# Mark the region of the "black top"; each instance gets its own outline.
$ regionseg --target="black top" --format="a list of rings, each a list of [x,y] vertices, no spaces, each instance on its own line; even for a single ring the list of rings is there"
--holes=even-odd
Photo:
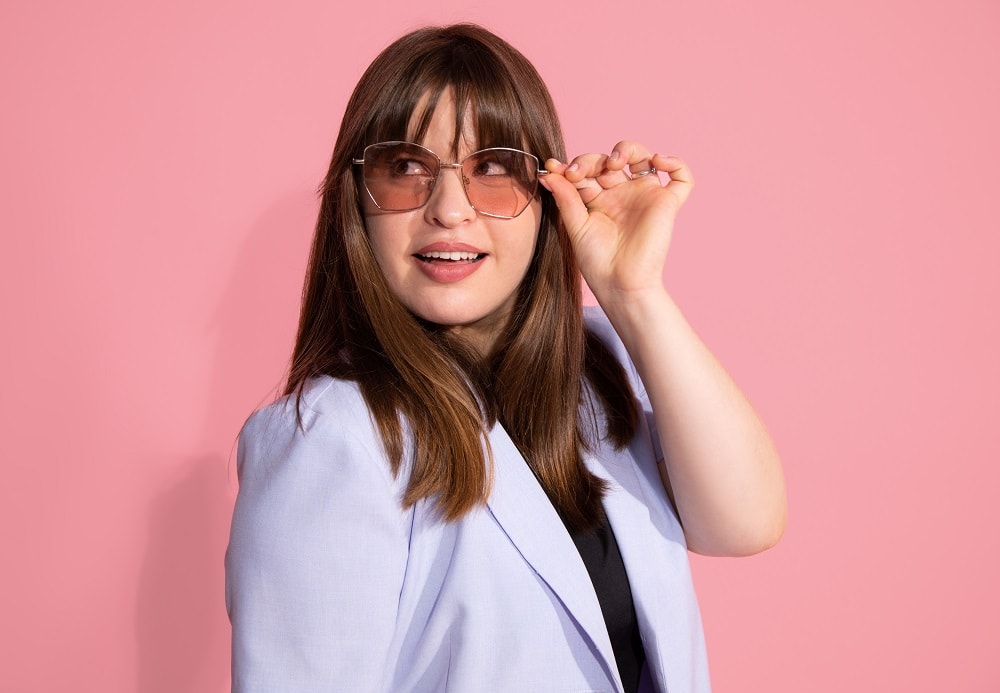
[[[601,607],[622,682],[626,693],[636,693],[645,658],[631,591],[627,575],[613,531],[605,516],[600,526],[595,529],[571,535],[588,571]]]

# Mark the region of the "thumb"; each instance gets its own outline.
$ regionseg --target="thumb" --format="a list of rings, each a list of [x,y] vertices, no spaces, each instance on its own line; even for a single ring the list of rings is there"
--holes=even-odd
[[[538,176],[539,183],[552,194],[566,228],[571,236],[575,236],[576,232],[586,224],[589,213],[575,185],[562,176],[567,166],[554,159],[548,159],[545,164],[548,174]]]

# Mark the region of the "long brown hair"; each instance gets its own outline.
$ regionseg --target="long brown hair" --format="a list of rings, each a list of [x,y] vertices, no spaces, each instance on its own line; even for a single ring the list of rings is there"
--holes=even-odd
[[[357,381],[379,431],[393,472],[399,474],[408,448],[408,483],[403,502],[406,508],[423,498],[433,499],[446,519],[455,520],[488,498],[493,474],[487,432],[498,421],[504,426],[569,527],[582,530],[600,521],[603,484],[583,465],[582,452],[595,443],[595,420],[606,421],[605,434],[616,447],[624,446],[636,430],[637,412],[623,369],[598,339],[584,332],[577,265],[551,195],[541,190],[542,214],[534,257],[519,290],[512,317],[489,355],[480,355],[446,328],[419,320],[392,294],[369,245],[360,206],[358,181],[352,163],[368,143],[422,138],[441,94],[450,89],[456,102],[455,142],[463,131],[465,114],[471,113],[478,147],[512,146],[532,152],[543,161],[551,156],[565,161],[565,150],[552,99],[534,67],[513,47],[481,27],[465,24],[417,30],[399,39],[381,53],[362,76],[348,104],[322,191],[322,202],[310,256],[296,341],[286,392],[300,394],[307,379],[324,374]]]

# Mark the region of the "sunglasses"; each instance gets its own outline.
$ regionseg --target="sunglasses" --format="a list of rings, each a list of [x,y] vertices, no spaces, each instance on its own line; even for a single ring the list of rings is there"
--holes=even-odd
[[[539,159],[533,155],[516,149],[500,147],[484,149],[471,154],[460,162],[444,163],[434,152],[420,145],[407,142],[393,141],[367,145],[361,159],[353,159],[353,164],[362,166],[364,187],[379,210],[399,212],[422,208],[429,200],[443,168],[458,169],[468,202],[479,214],[500,218],[514,218],[521,214],[535,197],[538,176],[549,173],[539,167]]]

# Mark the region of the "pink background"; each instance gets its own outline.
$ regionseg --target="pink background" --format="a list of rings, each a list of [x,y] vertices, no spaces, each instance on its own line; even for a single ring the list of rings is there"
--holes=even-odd
[[[994,0],[843,2],[512,2],[362,3],[346,11],[333,2],[7,2],[0,15],[0,131],[2,440],[0,689],[11,691],[221,692],[228,689],[228,623],[224,612],[222,559],[235,490],[233,444],[239,425],[281,379],[292,338],[316,196],[348,92],[369,60],[392,38],[421,24],[473,19],[497,30],[533,59],[555,93],[572,151],[605,150],[626,136],[688,158],[700,183],[680,223],[665,278],[690,318],[761,410],[783,452],[792,514],[781,546],[754,559],[694,559],[717,691],[1000,691],[1000,543],[995,509],[1000,483],[1000,319],[1000,216],[1000,8]]]

